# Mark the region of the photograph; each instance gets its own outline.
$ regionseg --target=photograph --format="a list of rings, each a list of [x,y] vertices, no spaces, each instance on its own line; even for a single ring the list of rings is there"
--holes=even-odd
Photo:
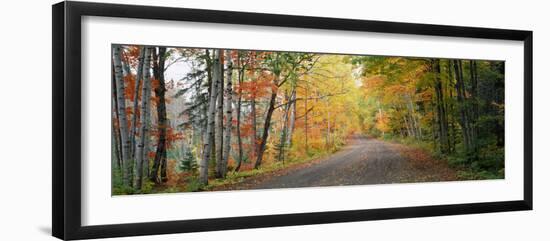
[[[504,84],[505,62],[501,61],[297,52],[186,47],[149,46],[126,44],[112,44],[112,139],[112,195],[314,187],[498,179],[504,179]]]

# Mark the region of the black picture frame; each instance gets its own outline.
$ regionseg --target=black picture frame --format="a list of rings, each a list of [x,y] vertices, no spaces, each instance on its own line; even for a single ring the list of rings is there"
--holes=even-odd
[[[53,81],[52,160],[53,189],[52,200],[52,232],[54,236],[64,240],[176,233],[313,224],[436,216],[511,211],[532,210],[533,197],[532,186],[532,74],[533,58],[532,31],[481,28],[375,21],[253,13],[159,7],[81,2],[61,2],[52,6],[53,39],[52,44]],[[184,21],[306,28],[319,29],[360,31],[386,33],[476,38],[524,41],[524,192],[522,200],[444,205],[359,210],[256,216],[155,222],[140,222],[125,224],[82,226],[81,217],[81,132],[81,16],[95,16]]]

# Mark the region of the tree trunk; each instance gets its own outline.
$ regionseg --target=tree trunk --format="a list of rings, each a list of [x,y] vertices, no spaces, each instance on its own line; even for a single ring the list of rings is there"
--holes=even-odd
[[[203,147],[201,150],[201,159],[204,155],[204,147],[205,143],[209,142],[211,138],[213,141],[213,133],[209,133],[205,130],[208,128],[209,121],[208,123],[208,117],[210,101],[211,98],[213,85],[214,85],[212,68],[213,62],[210,51],[206,48],[204,56],[206,65],[205,70],[207,74],[207,81],[208,87],[207,94],[208,92],[207,99],[207,103],[204,108],[205,108],[205,118],[206,120],[203,127],[204,128],[202,132],[202,142],[201,144]],[[213,147],[213,143],[209,145],[211,150]],[[210,153],[208,157],[212,157],[212,153]],[[201,90],[196,90],[199,91]]]
[[[130,144],[129,151],[129,161],[127,169],[129,169],[128,176],[128,181],[130,186],[134,185],[133,184],[133,177],[135,165],[134,152],[135,146],[134,140],[132,140],[134,135],[133,130],[133,126],[130,119],[128,119],[130,126],[128,126],[128,132],[129,130],[128,136]],[[126,78],[128,75],[128,77],[132,75],[130,66],[128,60],[129,62],[128,57],[124,55],[124,52],[122,46],[121,48],[121,52],[120,52],[122,67],[123,78],[123,82],[126,82]],[[125,103],[127,107],[129,103]],[[135,114],[132,114],[132,120],[134,115]],[[127,118],[129,118],[128,115],[127,113]],[[125,97],[126,99],[126,95],[125,93]],[[128,86],[124,87],[127,88]]]
[[[409,125],[409,122],[406,115],[407,114],[403,115],[403,118],[405,126],[407,132],[407,136],[409,137],[413,137],[413,135],[411,129]]]
[[[223,143],[224,144],[223,149],[223,162],[221,173],[220,173],[222,178],[226,178],[225,177],[227,170],[228,163],[231,145],[232,125],[233,118],[232,113],[232,99],[233,95],[232,82],[233,64],[232,60],[231,51],[227,51],[227,75],[225,95],[226,97],[226,118],[225,137]]]
[[[414,135],[415,138],[418,139],[422,139],[422,131],[415,114],[414,105],[411,96],[407,94],[405,97],[407,100],[406,105],[408,109],[410,117],[410,122]]]
[[[449,115],[449,121],[450,127],[449,125],[450,139],[450,151],[453,152],[456,150],[456,134],[455,125],[454,112],[455,114],[454,107],[454,103],[451,101],[449,101],[447,108]],[[452,65],[452,61],[448,59],[447,64],[447,71],[449,86],[450,86],[449,91],[449,99],[452,100],[454,95],[453,94],[453,82]]]
[[[166,144],[166,135],[168,122],[167,119],[166,109],[165,92],[166,92],[164,74],[165,63],[165,59],[166,47],[158,47],[158,62],[154,60],[154,71],[155,79],[158,80],[158,87],[154,89],[155,95],[158,99],[157,107],[158,125],[158,131],[159,135],[157,144],[157,148],[154,161],[152,170],[150,176],[150,180],[156,183],[165,182],[167,181],[166,164],[167,159]],[[159,177],[159,167],[160,169],[160,180]]]
[[[306,156],[309,156],[308,135],[308,111],[309,113],[308,106],[308,98],[309,98],[308,94],[308,90],[309,86],[307,81],[305,82],[306,86],[305,88],[304,107],[305,108],[304,111],[305,111],[304,118],[304,124],[305,142],[305,148]]]
[[[470,68],[470,81],[471,87],[470,91],[471,95],[471,118],[470,133],[472,149],[476,152],[477,150],[477,145],[476,140],[478,131],[477,128],[477,120],[479,116],[478,103],[478,98],[477,88],[478,82],[477,77],[478,79],[477,72],[477,64],[475,60],[469,60]]]
[[[221,75],[221,68],[217,68],[220,66],[220,55],[219,50],[214,50],[214,58],[212,62],[213,69],[212,70],[212,84],[209,102],[208,106],[207,123],[207,130],[206,128],[207,136],[206,140],[204,143],[203,152],[203,156],[199,164],[199,181],[204,185],[208,184],[208,175],[209,161],[211,156],[214,139],[209,137],[213,136],[213,131],[215,127],[215,121],[216,105],[218,85],[220,81]]]
[[[291,111],[289,121],[289,125],[286,143],[287,148],[290,148],[292,143],[292,137],[295,126],[296,116],[296,108],[297,110],[296,103],[296,90],[294,89],[292,94],[291,97]]]
[[[377,105],[379,118],[383,118],[383,113],[381,108],[380,101],[377,101]],[[382,137],[386,136],[385,135],[385,133],[382,129]]]
[[[118,112],[117,89],[115,74],[114,62],[113,60],[112,67],[112,93],[113,91],[112,98],[112,113],[114,113],[114,119],[112,122],[112,126],[113,130],[112,133],[115,137],[114,141],[115,147],[116,161],[117,167],[120,172],[122,172],[122,153],[121,146],[122,144],[120,132],[120,128],[118,128],[119,118]],[[116,125],[115,123],[116,120]]]
[[[220,74],[220,78],[223,78],[223,71],[221,71],[221,67],[216,67],[221,65],[220,60],[219,62],[220,57],[219,53],[214,50],[213,55],[213,59],[218,59],[218,62],[213,61],[208,50],[206,50],[207,54],[207,58],[212,63],[206,67],[210,74],[209,76],[210,80],[209,91],[209,95],[214,94],[215,107],[218,100],[218,95],[221,95],[220,90],[219,83],[216,83],[217,79],[213,75],[216,70],[219,76]],[[210,153],[209,168],[216,165],[216,160],[218,155],[217,152],[218,148],[217,147],[217,143],[220,140],[216,138],[217,134],[217,128],[216,128],[219,118],[216,118],[216,111],[214,114],[214,127],[208,135],[211,144]],[[217,89],[214,91],[211,89],[215,87]]]
[[[137,128],[138,116],[138,112],[139,104],[138,106],[139,99],[139,95],[140,85],[143,74],[143,68],[144,62],[143,64],[145,53],[145,47],[141,47],[140,50],[140,56],[139,54],[137,69],[137,73],[135,81],[135,88],[133,104],[133,112],[131,126],[130,134],[131,142],[131,149],[132,157],[135,161],[136,143],[135,139]]]
[[[135,178],[135,187],[138,191],[142,189],[143,171],[144,162],[148,162],[147,149],[145,148],[148,144],[149,134],[149,128],[150,122],[149,118],[150,114],[150,105],[151,89],[150,74],[151,52],[151,47],[144,48],[144,54],[145,60],[143,64],[143,82],[141,90],[142,96],[142,102],[140,114],[141,125],[139,133],[140,133],[140,136],[135,155],[136,159]]]
[[[128,137],[128,125],[127,121],[125,101],[124,92],[124,85],[122,69],[121,54],[121,47],[116,44],[113,48],[115,75],[117,93],[118,113],[119,126],[121,138],[122,148],[122,167],[123,185],[131,188],[130,177],[132,169],[130,164],[131,160],[130,151],[130,140]]]
[[[257,128],[257,122],[256,103],[256,94],[254,93],[252,94],[251,107],[251,111],[250,115],[252,116],[252,124],[251,122],[252,128],[251,144],[252,148],[252,157],[257,158],[258,152],[258,147]]]
[[[259,145],[258,155],[255,163],[255,167],[256,169],[260,167],[262,162],[263,157],[263,153],[265,152],[267,141],[268,138],[272,115],[274,111],[275,103],[277,95],[277,89],[273,88],[272,91],[270,99],[269,106],[267,111],[263,129],[262,137],[260,141],[260,147]],[[274,81],[276,87],[278,80],[278,76],[276,76]]]
[[[220,65],[216,68],[220,68],[220,76],[218,85],[217,108],[217,118],[216,139],[217,143],[216,144],[216,163],[215,174],[216,178],[221,178],[225,176],[223,172],[223,146],[224,134],[223,136],[224,130],[224,115],[223,111],[224,101],[224,68],[223,70],[224,64],[224,50],[220,50]]]
[[[285,94],[286,98],[285,99],[286,102],[283,114],[281,125],[281,132],[279,144],[279,151],[277,160],[280,162],[282,161],[284,164],[284,158],[286,145],[288,128],[288,122],[290,109],[291,105],[290,101],[292,98],[292,96],[288,96],[288,94]]]
[[[448,138],[448,124],[446,112],[444,104],[444,100],[442,83],[440,78],[441,72],[440,64],[438,59],[432,60],[433,64],[434,74],[436,100],[438,123],[437,123],[439,134],[439,143],[441,147],[441,153],[449,153],[449,146],[450,146]]]
[[[460,121],[462,132],[464,149],[468,154],[471,150],[469,125],[468,117],[466,107],[465,93],[464,88],[464,84],[462,72],[462,67],[461,60],[454,60],[454,67],[456,75],[456,79],[457,81],[455,87],[456,87],[458,103],[459,103]]]
[[[327,122],[326,138],[325,142],[326,150],[329,151],[330,151],[331,147],[331,121],[331,116],[329,98],[328,96],[325,102],[327,114],[326,118]]]
[[[242,94],[242,86],[244,74],[244,66],[241,66],[241,61],[240,56],[239,54],[238,61],[239,69],[238,76],[239,86],[238,90],[237,113],[237,125],[236,129],[237,133],[238,151],[238,162],[235,171],[239,171],[242,164],[243,158],[243,150],[241,134],[241,116]]]

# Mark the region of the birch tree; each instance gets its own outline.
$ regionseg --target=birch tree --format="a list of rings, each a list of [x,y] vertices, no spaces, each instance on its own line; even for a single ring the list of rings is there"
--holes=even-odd
[[[238,52],[237,62],[238,68],[238,75],[237,77],[239,86],[237,96],[238,94],[238,98],[236,108],[237,115],[236,124],[236,129],[238,149],[238,162],[235,171],[239,171],[242,164],[243,158],[243,146],[241,134],[241,114],[242,98],[243,90],[242,92],[242,87],[244,76],[245,66],[242,61],[240,52]]]
[[[142,102],[140,114],[141,126],[139,133],[140,134],[135,156],[136,158],[135,179],[135,187],[138,191],[142,189],[143,171],[144,162],[148,162],[147,151],[146,146],[148,146],[149,135],[150,115],[150,109],[151,87],[150,77],[151,53],[151,48],[148,47],[144,49],[144,53],[143,74],[143,82],[141,90],[142,94]]]
[[[125,100],[124,93],[124,86],[122,65],[121,56],[121,46],[117,45],[113,45],[113,55],[114,67],[116,86],[116,90],[118,109],[117,109],[119,125],[119,130],[121,138],[122,166],[123,185],[131,187],[130,179],[130,175],[132,171],[130,163],[131,161],[130,148],[130,140],[128,136],[128,125],[127,120]]]
[[[111,97],[112,99],[112,112],[114,116],[114,118],[112,122],[112,130],[113,128],[112,134],[114,137],[114,144],[116,159],[116,164],[119,171],[122,171],[122,159],[121,142],[122,144],[120,133],[120,128],[118,128],[118,123],[119,117],[118,112],[117,89],[117,87],[114,68],[114,61],[111,65],[112,69],[111,80],[112,95]]]
[[[221,178],[225,176],[225,173],[223,173],[223,143],[224,135],[223,137],[224,127],[224,121],[223,123],[224,115],[223,111],[224,101],[224,80],[223,73],[224,51],[219,49],[220,61],[219,66],[214,66],[214,68],[217,68],[220,73],[217,86],[218,86],[217,95],[218,93],[217,100],[217,118],[216,122],[217,124],[217,128],[215,137],[217,142],[216,145],[216,166],[215,173],[217,178]]]
[[[220,82],[221,77],[220,58],[220,50],[214,50],[214,57],[212,61],[212,86],[210,89],[211,92],[209,96],[208,108],[207,119],[207,126],[206,130],[207,136],[203,145],[203,155],[201,160],[199,163],[199,181],[204,185],[208,184],[208,171],[209,161],[211,156],[214,139],[209,137],[213,136],[212,135],[215,127],[215,120],[216,108],[218,85]]]
[[[130,134],[131,142],[131,149],[132,157],[135,161],[135,151],[136,147],[135,136],[137,130],[137,126],[136,124],[138,120],[138,114],[137,116],[139,105],[139,93],[141,81],[143,74],[144,62],[143,64],[145,53],[145,47],[141,47],[140,50],[140,55],[138,59],[137,72],[135,80],[135,88],[133,104],[133,112],[131,126]]]
[[[226,101],[225,100],[226,106],[225,113],[226,118],[225,135],[223,143],[224,144],[223,149],[222,163],[221,172],[221,177],[225,177],[227,170],[228,161],[230,152],[231,145],[232,125],[233,120],[232,115],[232,99],[233,93],[232,84],[233,62],[232,60],[231,51],[226,51],[227,55],[226,60],[227,58],[227,78],[226,82],[227,82],[225,91]]]

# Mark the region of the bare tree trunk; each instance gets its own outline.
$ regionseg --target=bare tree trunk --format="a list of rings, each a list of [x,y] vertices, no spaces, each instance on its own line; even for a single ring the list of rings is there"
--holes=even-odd
[[[207,103],[205,106],[205,118],[206,120],[204,124],[204,128],[202,134],[202,141],[201,145],[204,147],[201,150],[201,159],[204,155],[204,148],[205,144],[213,139],[213,132],[211,133],[207,132],[206,130],[209,124],[207,116],[208,116],[209,110],[210,100],[212,97],[212,89],[214,85],[212,68],[213,62],[210,51],[210,50],[206,48],[204,56],[206,64],[205,69],[207,76],[208,91],[207,99]],[[210,149],[212,149],[215,143],[210,143]],[[215,156],[211,150],[212,153],[209,154],[209,157]],[[214,131],[216,130],[211,130]]]
[[[242,164],[243,158],[243,148],[242,143],[241,130],[240,126],[241,124],[241,115],[242,93],[242,86],[244,74],[244,66],[241,66],[241,63],[240,56],[239,54],[238,61],[239,69],[238,76],[239,86],[238,91],[237,112],[237,128],[236,126],[238,147],[239,148],[238,153],[238,162],[235,171],[239,171]]]
[[[212,152],[212,145],[215,139],[211,138],[215,125],[216,102],[217,98],[218,83],[220,82],[221,74],[221,68],[217,68],[220,66],[220,50],[214,50],[214,54],[212,74],[212,84],[209,102],[207,118],[207,123],[208,123],[206,131],[207,135],[206,141],[204,143],[203,152],[203,156],[199,164],[199,181],[204,185],[208,184],[208,171],[210,156]]]
[[[289,147],[290,149],[292,142],[292,137],[295,126],[296,116],[296,90],[294,89],[291,96],[291,111],[289,121],[289,125],[286,143],[288,149]]]
[[[223,172],[223,157],[224,123],[223,119],[224,119],[223,107],[224,105],[224,68],[223,70],[224,64],[224,50],[220,50],[220,66],[217,67],[220,68],[220,77],[218,85],[217,108],[217,120],[216,141],[217,139],[216,148],[216,163],[215,174],[216,178],[221,178],[225,176],[222,172]]]
[[[409,137],[413,137],[413,135],[411,129],[409,125],[409,122],[406,116],[407,115],[403,115],[403,118],[407,133],[408,138]]]
[[[121,138],[122,148],[122,167],[123,185],[126,186],[131,187],[130,178],[131,171],[132,171],[130,163],[131,162],[130,149],[130,140],[128,137],[128,125],[127,121],[125,101],[124,92],[124,85],[122,69],[121,54],[121,47],[116,44],[113,48],[114,65],[117,94],[118,111],[119,119],[118,117]]]
[[[250,115],[252,116],[252,135],[251,139],[252,151],[252,157],[257,158],[258,154],[258,149],[257,126],[257,122],[256,103],[256,94],[254,93],[252,94],[251,107],[251,111]]]
[[[208,50],[207,50],[207,58],[210,59],[211,64],[206,66],[209,72],[210,83],[209,88],[210,88],[209,95],[214,94],[215,107],[218,100],[218,95],[222,94],[219,88],[219,83],[214,83],[219,80],[214,77],[214,71],[218,71],[218,75],[220,75],[220,78],[223,78],[223,71],[221,71],[221,67],[216,67],[221,65],[220,59],[223,58],[218,54],[217,56],[215,49],[213,52],[213,59],[219,59],[218,62],[213,61]],[[209,170],[213,166],[215,167],[218,154],[217,153],[217,149],[218,151],[217,145],[220,140],[216,138],[217,134],[217,129],[216,127],[218,123],[219,118],[216,118],[216,111],[214,114],[214,127],[210,133],[208,134],[208,138],[211,139],[210,157]],[[215,92],[211,89],[215,87],[216,88]]]
[[[225,137],[223,143],[224,144],[223,149],[223,163],[221,173],[220,173],[222,178],[226,178],[225,177],[227,170],[228,162],[230,151],[231,146],[232,124],[233,119],[232,116],[232,95],[233,97],[232,80],[233,64],[232,60],[231,51],[227,51],[227,81],[225,93],[226,97],[226,120]]]
[[[306,82],[304,102],[304,112],[305,110],[304,119],[305,117],[304,122],[305,142],[305,149],[307,157],[309,155],[308,136],[308,111],[309,113],[308,106],[308,98],[309,98],[308,94],[308,90],[309,86],[307,80]]]
[[[380,101],[377,101],[377,105],[379,118],[383,118],[383,114],[382,109],[380,103]],[[382,132],[382,137],[386,136],[385,135],[385,133],[383,130]]]
[[[135,185],[134,185],[137,190],[141,190],[142,186],[143,174],[143,169],[144,163],[148,161],[146,145],[148,144],[149,134],[149,128],[150,104],[151,90],[150,75],[151,49],[152,48],[148,47],[144,49],[144,53],[143,55],[145,59],[143,66],[144,71],[143,78],[143,82],[141,90],[142,94],[142,102],[140,114],[141,125],[140,136],[135,155],[136,159],[135,178]]]
[[[135,165],[134,153],[133,152],[135,148],[135,144],[132,139],[134,134],[132,131],[133,131],[133,127],[131,122],[130,122],[130,126],[128,126],[128,130],[129,132],[128,137],[130,142],[129,157],[130,163],[129,161],[127,169],[129,169],[128,176],[130,186],[134,185],[133,184],[133,180],[134,176],[133,176]],[[125,82],[126,77],[132,75],[130,66],[128,61],[129,61],[127,56],[125,56],[122,46],[121,48],[121,52],[120,52],[122,67],[123,78],[123,82]],[[126,102],[126,106],[128,106],[132,103],[129,103],[125,98]],[[132,120],[133,118],[134,114],[132,114]],[[130,119],[127,121],[132,121]],[[128,115],[127,113],[127,117],[128,119]]]
[[[288,94],[285,94],[285,100],[286,102],[283,114],[281,125],[281,132],[279,144],[279,151],[277,160],[284,163],[284,156],[287,137],[288,125],[287,126],[288,121],[290,108],[291,104],[290,102],[291,96],[288,96]]]
[[[135,155],[136,143],[135,139],[137,127],[138,118],[138,114],[137,116],[139,106],[138,103],[139,97],[139,93],[140,85],[143,74],[142,75],[143,70],[145,51],[145,47],[141,47],[140,50],[140,54],[138,60],[137,73],[135,81],[135,88],[133,104],[133,112],[131,126],[130,134],[131,142],[131,148],[132,158],[135,159]]]
[[[166,111],[165,91],[166,93],[164,74],[165,63],[165,59],[166,47],[158,47],[158,62],[154,60],[154,74],[159,83],[157,88],[154,89],[155,95],[159,101],[157,105],[158,127],[159,136],[157,146],[155,157],[153,164],[152,172],[150,174],[150,180],[156,183],[165,182],[167,181],[166,164],[167,159],[166,144],[166,135],[168,123]],[[160,181],[159,178],[159,167],[160,169]]]
[[[327,150],[329,150],[331,145],[331,130],[330,119],[331,119],[329,106],[328,101],[327,102],[327,127],[326,142],[326,146]]]
[[[115,137],[114,141],[115,145],[116,162],[118,170],[122,173],[122,153],[121,146],[122,144],[120,132],[120,128],[118,128],[119,118],[118,112],[117,89],[115,74],[114,62],[113,60],[112,67],[112,90],[113,94],[112,95],[112,112],[114,112],[115,119],[112,122],[112,126],[113,130],[112,133]],[[116,125],[115,123],[116,120]]]
[[[410,118],[410,122],[414,135],[415,138],[417,139],[421,139],[422,137],[422,132],[419,125],[416,117],[415,116],[414,106],[412,101],[412,97],[411,96],[407,94],[405,97],[407,101],[406,100],[406,105],[408,109]]]
[[[257,112],[256,103],[257,105],[256,99],[257,91],[253,91],[255,92],[252,92],[251,107],[251,111],[250,115],[252,116],[252,135],[251,139],[252,149],[252,154],[250,158],[248,159],[256,159],[258,155],[259,151],[259,144],[257,126]],[[253,72],[253,76],[251,80],[254,84],[255,86],[258,77],[256,71],[252,70]]]

